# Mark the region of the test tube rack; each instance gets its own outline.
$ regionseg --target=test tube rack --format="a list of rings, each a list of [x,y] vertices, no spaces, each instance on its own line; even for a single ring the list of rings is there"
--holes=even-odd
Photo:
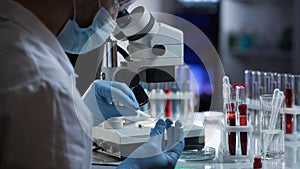
[[[288,140],[293,141],[300,140],[300,106],[293,105],[293,107],[291,108],[282,108],[284,109],[280,112],[282,115],[291,114],[293,116],[292,133],[289,134],[285,133],[285,139]],[[248,109],[250,110],[254,110],[259,111],[260,109],[259,101],[249,100],[248,101]]]
[[[181,115],[187,115],[187,113],[194,112],[194,106],[195,94],[192,92],[181,92],[166,94],[168,93],[161,93],[149,92],[148,95],[150,102],[155,101],[160,101],[164,102],[167,100],[179,100],[182,107],[181,111],[182,109]]]
[[[244,162],[251,162],[253,161],[254,151],[253,153],[252,135],[253,128],[249,121],[247,126],[227,126],[229,125],[223,123],[223,132],[221,132],[221,140],[222,138],[221,144],[219,147],[219,158],[220,162],[228,163],[235,162],[239,163]],[[235,155],[231,155],[229,152],[229,148],[228,133],[231,132],[235,132],[236,134],[236,151]],[[247,134],[247,155],[242,155],[241,152],[241,148],[238,143],[240,141],[239,137],[241,132],[246,132]]]

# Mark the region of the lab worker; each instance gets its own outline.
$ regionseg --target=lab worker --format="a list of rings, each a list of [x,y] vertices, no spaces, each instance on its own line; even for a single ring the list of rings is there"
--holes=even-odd
[[[0,56],[1,60],[0,73],[0,169],[44,169],[48,168],[59,169],[86,169],[91,168],[92,126],[97,125],[112,117],[121,116],[135,115],[135,110],[139,108],[138,104],[132,92],[125,84],[106,81],[94,81],[82,98],[76,88],[75,80],[76,76],[73,68],[64,52],[76,53],[87,52],[93,49],[99,47],[113,30],[115,26],[113,19],[116,14],[117,1],[111,0],[6,0],[0,0]],[[174,168],[184,146],[182,123],[177,121],[174,128],[171,120],[159,120],[151,131],[149,141],[137,148],[118,168]],[[164,131],[167,131],[168,143],[166,149],[162,149],[162,140]],[[118,106],[111,104],[114,99],[126,106]],[[90,37],[94,38],[92,43],[85,43]]]

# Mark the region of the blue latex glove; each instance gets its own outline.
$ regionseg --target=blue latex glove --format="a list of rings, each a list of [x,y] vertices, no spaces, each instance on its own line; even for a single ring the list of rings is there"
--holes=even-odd
[[[182,124],[179,120],[175,123],[175,127],[171,127],[173,122],[167,118],[166,122],[160,119],[156,124],[155,128],[151,130],[150,135],[150,139],[146,143],[139,147],[125,160],[118,166],[118,169],[153,169],[155,168],[172,169],[175,167],[178,160],[183,150],[184,146],[184,133]],[[163,150],[162,145],[163,141],[163,137],[165,129],[167,129],[167,145],[165,150]]]
[[[94,126],[98,125],[109,118],[121,116],[136,116],[136,110],[140,107],[133,93],[127,85],[123,83],[107,81],[99,80],[95,80],[91,85],[84,95],[83,94],[83,99],[88,108],[90,109],[93,114],[94,120]]]

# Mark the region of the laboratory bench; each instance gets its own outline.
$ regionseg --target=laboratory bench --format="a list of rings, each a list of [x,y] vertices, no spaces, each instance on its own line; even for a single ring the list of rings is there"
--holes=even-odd
[[[187,161],[179,159],[178,164],[177,162],[176,168],[193,168],[198,169],[196,168],[205,169],[249,169],[253,168],[253,162],[224,162],[220,162],[219,157],[219,146],[221,142],[221,134],[222,130],[219,125],[215,125],[218,123],[205,123],[205,147],[213,147],[216,151],[214,159],[205,161],[191,161],[193,160]],[[262,160],[263,168],[278,169],[300,169],[300,141],[291,141],[285,140],[285,155],[284,159],[274,160]],[[93,165],[91,169],[113,169],[118,166],[109,166]],[[203,119],[202,114],[197,114],[195,117],[195,124],[200,124]]]
[[[276,169],[299,169],[300,167],[300,150],[299,143],[293,142],[286,142],[286,146],[288,144],[286,147],[285,156],[285,160],[276,160],[262,161],[263,165],[263,168]],[[204,169],[251,169],[253,168],[253,164],[249,162],[250,163],[217,163],[213,161],[187,161],[179,160],[176,166],[176,168],[192,168],[199,169],[197,168]],[[114,169],[118,166],[108,166],[94,165],[93,164],[92,169]],[[297,151],[294,147],[298,147]],[[297,146],[292,146],[295,145]]]

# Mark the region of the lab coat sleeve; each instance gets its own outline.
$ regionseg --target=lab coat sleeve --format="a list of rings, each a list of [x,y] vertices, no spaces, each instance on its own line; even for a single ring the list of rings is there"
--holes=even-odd
[[[38,169],[45,168],[55,168],[74,169],[89,168],[91,163],[90,159],[91,155],[91,141],[87,134],[82,128],[77,115],[74,104],[73,97],[78,97],[81,99],[79,95],[75,96],[69,91],[54,85],[49,82],[37,82],[37,84],[32,84],[5,92],[0,92],[0,164],[0,168],[4,168],[8,169],[15,168]],[[89,156],[88,160],[84,159]]]

